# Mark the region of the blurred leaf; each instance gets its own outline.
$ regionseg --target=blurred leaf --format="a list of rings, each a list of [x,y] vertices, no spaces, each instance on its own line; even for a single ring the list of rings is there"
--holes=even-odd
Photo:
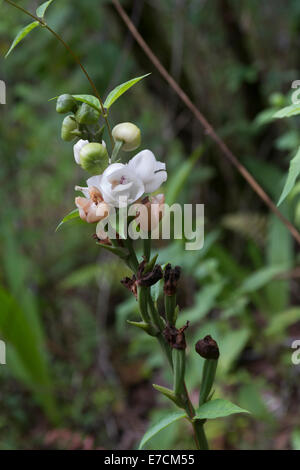
[[[300,114],[300,104],[292,104],[292,105],[285,107],[275,113],[273,117],[276,118],[280,118],[291,117]]]
[[[282,272],[286,270],[286,266],[282,266],[272,266],[264,268],[252,274],[245,279],[242,284],[238,290],[238,294],[244,294],[248,293],[253,292],[261,288],[273,279],[277,275]]]
[[[224,286],[224,281],[220,281],[215,283],[204,286],[201,291],[197,293],[195,301],[195,306],[188,309],[183,310],[180,315],[180,320],[183,324],[187,321],[194,322],[201,320],[215,305],[216,299],[221,292]]]
[[[263,398],[262,397],[260,388],[259,384],[254,381],[251,383],[242,385],[239,391],[238,396],[238,400],[242,407],[244,407],[250,411],[256,418],[260,418],[263,420],[267,420],[272,419],[272,415],[268,409]]]
[[[221,342],[218,341],[220,349],[220,354],[219,365],[218,367],[220,372],[225,373],[229,372],[232,367],[234,363],[238,358],[240,354],[245,347],[250,337],[250,329],[245,328],[238,330],[230,331],[221,337]]]
[[[204,153],[204,148],[202,145],[197,148],[194,151],[187,161],[183,163],[177,171],[169,179],[166,188],[166,203],[170,205],[174,204],[178,199],[179,194],[184,187],[189,176],[193,169],[195,164],[200,157]]]
[[[298,428],[297,428],[293,430],[291,437],[291,445],[293,450],[300,450],[300,429]]]
[[[22,366],[22,379],[26,381],[26,385],[33,388],[39,400],[49,417],[54,421],[57,417],[56,410],[52,392],[52,386],[48,372],[47,361],[46,363],[45,352],[41,348],[24,312],[12,296],[2,288],[0,286],[0,302],[2,307],[2,311],[0,317],[0,328],[1,336],[8,344],[12,345],[17,354],[18,360]]]
[[[300,146],[295,157],[291,160],[287,178],[282,192],[278,203],[278,206],[282,203],[292,190],[295,185],[296,180],[300,173]]]
[[[280,313],[273,315],[265,332],[265,334],[269,336],[271,335],[275,335],[279,333],[285,333],[285,329],[296,323],[300,321],[300,308],[295,307]]]
[[[291,234],[278,218],[274,215],[270,215],[269,229],[267,249],[267,264],[274,267],[282,266],[282,271],[289,270],[293,264],[293,240]],[[269,310],[276,312],[286,309],[288,305],[290,296],[290,282],[286,279],[276,279],[269,282],[266,287],[266,291],[268,299],[268,303],[271,308]]]
[[[107,97],[104,103],[104,108],[109,109],[116,100],[121,96],[129,89],[141,80],[146,77],[150,75],[150,73],[144,75],[130,80],[118,86],[111,91]]]
[[[48,0],[42,4],[36,9],[36,13],[39,18],[44,18],[45,13],[48,7],[49,7],[53,0]]]
[[[177,411],[179,412],[173,412],[173,413],[166,416],[148,430],[143,437],[139,446],[139,449],[142,449],[149,440],[163,429],[181,419],[186,417],[186,413],[181,411]]]
[[[249,413],[247,410],[243,409],[227,400],[223,399],[216,399],[205,403],[196,410],[196,417],[202,419],[214,419],[227,416],[238,413]]]
[[[41,24],[37,21],[34,21],[26,26],[18,33],[5,56],[6,59],[8,56],[19,43],[35,28]]]

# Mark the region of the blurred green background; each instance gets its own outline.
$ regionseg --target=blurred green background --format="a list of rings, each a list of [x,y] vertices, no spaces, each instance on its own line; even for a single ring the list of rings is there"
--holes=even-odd
[[[170,378],[154,340],[128,326],[126,319],[137,319],[137,305],[119,283],[127,269],[111,254],[103,253],[92,239],[93,226],[68,226],[55,234],[55,226],[74,206],[74,185],[84,184],[85,174],[74,162],[71,145],[60,140],[61,117],[55,111],[55,102],[48,99],[63,93],[91,93],[89,85],[70,57],[47,31],[34,30],[6,61],[4,55],[17,31],[29,21],[23,14],[2,2],[0,20],[0,78],[7,84],[7,105],[0,105],[0,199],[0,339],[7,341],[7,365],[0,365],[0,449],[135,449],[147,426],[164,415],[170,406],[152,389],[152,382],[167,385]],[[47,11],[48,22],[77,52],[104,98],[115,85],[148,72],[153,73],[121,98],[111,111],[111,122],[133,121],[142,128],[143,147],[152,149],[159,160],[166,161],[170,178],[164,189],[169,202],[205,203],[205,247],[199,252],[185,252],[182,241],[158,242],[161,263],[169,261],[184,268],[178,300],[182,308],[180,323],[190,319],[187,381],[196,400],[203,361],[195,354],[193,344],[208,332],[219,342],[221,353],[215,397],[227,397],[253,414],[212,421],[206,426],[213,449],[300,449],[299,410],[299,390],[300,366],[291,364],[292,341],[300,338],[299,250],[282,224],[272,216],[234,168],[222,156],[135,43],[108,0],[56,0]],[[129,0],[122,3],[143,36],[167,68],[275,202],[279,198],[290,159],[300,144],[299,118],[275,122],[271,117],[278,108],[290,103],[291,82],[300,78],[300,6],[297,0],[260,1],[256,0]],[[148,444],[152,449],[193,448],[189,427],[184,434],[180,423],[161,433]],[[298,185],[280,209],[300,229],[300,189]],[[34,12],[39,2],[26,0],[17,2]]]

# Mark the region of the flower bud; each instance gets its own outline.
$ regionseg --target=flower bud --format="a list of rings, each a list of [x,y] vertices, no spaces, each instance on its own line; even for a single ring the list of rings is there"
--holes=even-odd
[[[94,175],[101,174],[109,164],[109,158],[107,150],[105,146],[99,143],[89,143],[84,145],[80,151],[80,164],[84,170],[88,171]]]
[[[61,138],[65,141],[70,141],[74,140],[76,136],[77,124],[74,118],[70,115],[65,117],[62,124],[61,133]]]
[[[122,150],[127,151],[131,151],[136,149],[140,146],[141,142],[141,133],[139,128],[135,124],[128,122],[124,122],[126,123],[121,123],[117,125],[113,128],[112,133],[114,140],[123,142]]]
[[[84,102],[79,108],[76,113],[76,119],[79,124],[85,124],[89,125],[96,124],[100,118],[100,113],[96,110]]]
[[[56,111],[59,113],[63,114],[76,111],[77,107],[77,102],[73,96],[69,94],[63,94],[58,97],[56,107]]]

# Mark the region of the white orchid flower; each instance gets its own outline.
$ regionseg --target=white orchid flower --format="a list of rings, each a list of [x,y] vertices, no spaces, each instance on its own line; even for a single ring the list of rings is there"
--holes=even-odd
[[[144,194],[145,190],[144,185],[140,178],[129,168],[129,165],[120,163],[114,163],[109,166],[99,178],[99,187],[105,201],[115,207],[119,207],[125,203],[130,204],[134,202]]]
[[[77,190],[81,190],[86,197],[89,197],[90,188],[97,188],[101,194],[106,204],[116,207],[132,204],[137,201],[146,192],[152,192],[158,189],[167,178],[167,174],[165,164],[156,160],[154,154],[149,150],[144,150],[131,159],[128,164],[114,163],[108,166],[102,175],[93,176],[87,180],[88,187],[84,188],[80,187],[76,187]]]
[[[165,163],[157,161],[153,153],[149,150],[143,150],[136,155],[130,160],[128,164],[128,168],[137,175],[144,184],[145,192],[150,193],[155,191],[167,180],[167,176],[166,167]]]

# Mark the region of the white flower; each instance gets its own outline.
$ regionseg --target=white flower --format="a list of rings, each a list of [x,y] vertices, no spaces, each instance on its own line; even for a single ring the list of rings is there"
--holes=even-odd
[[[115,207],[120,207],[123,203],[129,204],[133,203],[143,195],[145,191],[144,185],[140,178],[129,168],[129,165],[118,163],[114,163],[109,166],[99,178],[99,187],[105,201]]]
[[[144,185],[145,192],[150,193],[156,191],[167,179],[166,164],[158,161],[157,161],[153,153],[149,150],[143,150],[136,155],[130,160],[128,164],[128,168],[133,172],[140,178]]]
[[[76,163],[80,165],[80,153],[82,149],[85,145],[89,144],[90,142],[87,140],[80,139],[73,147],[74,158],[76,162]],[[106,144],[102,139],[102,144],[106,149]]]
[[[165,169],[165,164],[156,160],[154,154],[148,150],[144,150],[131,159],[128,164],[114,163],[108,166],[102,175],[93,176],[87,180],[88,187],[84,188],[80,187],[76,187],[75,189],[82,191],[85,197],[89,198],[90,188],[94,187],[99,190],[105,203],[115,207],[119,207],[131,204],[135,202],[146,192],[152,192],[158,189],[167,178],[167,173]]]
[[[73,147],[74,158],[77,164],[80,164],[80,152],[85,145],[89,144],[89,141],[87,140],[80,139]]]

